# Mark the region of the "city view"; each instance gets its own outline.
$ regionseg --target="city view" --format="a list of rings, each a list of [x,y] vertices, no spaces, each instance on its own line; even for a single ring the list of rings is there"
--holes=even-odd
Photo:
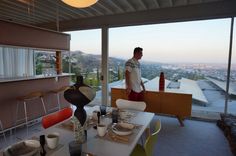
[[[204,79],[206,77],[211,77],[220,81],[225,82],[227,77],[227,64],[199,63],[182,63],[184,64],[176,63],[176,64],[152,62],[145,61],[141,61],[142,67],[141,65],[142,77],[150,80],[158,76],[162,70],[165,74],[165,78],[171,81],[176,81],[182,77],[194,80]],[[85,78],[92,79],[90,78],[99,79],[100,74],[101,70],[100,71],[101,65],[101,56],[99,55],[87,54],[83,52],[79,51],[73,51],[70,55],[65,53],[63,56],[63,70],[65,73],[69,72],[69,62],[71,62],[71,72],[77,75],[83,75]],[[122,79],[124,79],[124,69],[126,60],[113,57],[109,57],[109,81],[112,82]],[[48,64],[53,68],[55,60],[52,54],[44,55],[40,53],[38,55],[36,54],[36,67],[37,74],[41,74],[43,69],[44,68],[48,68]],[[236,65],[232,63],[231,68],[230,82],[236,82]],[[44,66],[40,61],[44,62]]]

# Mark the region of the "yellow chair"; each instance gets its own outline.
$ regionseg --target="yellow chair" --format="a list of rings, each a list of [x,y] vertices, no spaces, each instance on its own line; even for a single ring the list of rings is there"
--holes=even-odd
[[[156,123],[155,128],[155,132],[153,133],[149,136],[148,137],[144,145],[144,147],[138,144],[136,146],[131,154],[131,156],[153,156],[153,150],[155,145],[157,141],[157,135],[161,129],[161,122],[159,119]]]

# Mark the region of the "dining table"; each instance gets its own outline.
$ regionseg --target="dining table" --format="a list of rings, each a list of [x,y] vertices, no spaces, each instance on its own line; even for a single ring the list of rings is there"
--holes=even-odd
[[[149,127],[152,120],[154,116],[154,113],[137,111],[133,110],[124,110],[128,113],[129,119],[122,122],[127,122],[131,124],[135,127],[132,133],[128,136],[117,136],[118,139],[116,139],[116,134],[113,133],[111,138],[107,137],[109,135],[106,135],[103,137],[98,136],[97,130],[93,126],[97,123],[92,123],[92,125],[88,126],[87,133],[86,141],[82,145],[82,153],[89,153],[94,156],[129,156],[132,152],[134,148],[141,138],[145,130]],[[59,133],[59,143],[57,148],[48,152],[47,156],[70,156],[69,143],[75,140],[74,131],[64,127],[62,125],[71,120],[67,118],[67,120],[50,127],[30,136],[30,138],[39,138],[40,135],[44,135],[46,136],[51,133],[55,133],[55,132]],[[105,122],[109,126],[108,131],[112,131],[112,121],[111,116],[102,116],[100,122]],[[99,106],[93,107],[86,107],[87,118],[91,118],[93,114],[93,111],[98,110]],[[124,141],[123,139],[119,140],[120,137],[128,137],[128,141]],[[111,112],[113,108],[111,107],[107,107],[107,113]],[[1,152],[0,155],[1,156]]]

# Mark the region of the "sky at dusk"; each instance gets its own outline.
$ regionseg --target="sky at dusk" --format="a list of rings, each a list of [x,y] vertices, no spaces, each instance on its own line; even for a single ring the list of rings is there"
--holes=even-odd
[[[142,60],[147,61],[152,61],[166,63],[227,63],[229,50],[230,30],[231,19],[206,20],[189,22],[183,22],[162,24],[135,26],[111,28],[109,30],[109,57],[116,57],[126,59],[131,58],[133,54],[133,49],[138,46],[143,48],[143,56]],[[95,54],[101,54],[101,29],[95,29],[91,30],[65,32],[71,34],[71,51],[80,50],[86,53]],[[236,63],[236,41],[236,24],[234,24],[234,38],[233,47],[232,64]]]

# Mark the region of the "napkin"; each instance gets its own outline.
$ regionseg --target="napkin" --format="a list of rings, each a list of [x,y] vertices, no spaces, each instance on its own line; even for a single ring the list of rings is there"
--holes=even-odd
[[[128,137],[116,135],[112,133],[108,133],[108,135],[110,138],[111,139],[114,141],[118,142],[129,143],[129,138]]]
[[[134,125],[129,123],[122,122],[118,124],[120,125],[120,126],[127,129],[132,130],[134,127]]]
[[[131,130],[127,128],[122,126],[121,124],[116,124],[113,128],[115,131],[126,132]]]

